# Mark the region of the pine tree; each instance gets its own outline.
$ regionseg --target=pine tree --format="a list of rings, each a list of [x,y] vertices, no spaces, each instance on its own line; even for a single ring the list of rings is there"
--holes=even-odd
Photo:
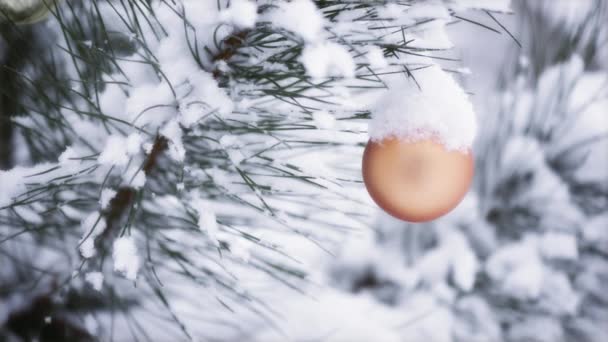
[[[508,0],[479,4],[474,1],[253,0],[0,0],[0,167],[0,278],[0,338],[11,340],[220,340],[289,338],[283,312],[269,299],[287,289],[304,298],[319,283],[317,267],[298,259],[303,241],[331,258],[346,237],[369,231],[370,221],[376,210],[365,195],[360,173],[360,159],[378,98],[422,91],[450,97],[439,82],[436,89],[399,88],[399,79],[421,86],[425,71],[443,65],[442,72],[458,77],[460,70],[452,67],[446,25],[461,21],[511,35],[494,16],[508,10]],[[488,337],[517,336],[517,332],[502,333],[503,314],[495,309],[512,303],[493,293],[492,275],[470,275],[481,257],[491,254],[503,214],[484,207],[472,223],[454,223],[462,227],[439,238],[417,227],[402,232],[411,236],[396,240],[388,225],[378,228],[378,239],[413,258],[451,258],[439,247],[434,255],[425,250],[439,240],[463,249],[451,271],[455,289],[483,293],[454,301],[452,310],[495,320],[483,325]],[[394,288],[403,289],[404,278],[387,280],[365,271],[340,279],[342,264],[338,261],[328,278],[353,292],[372,290],[385,304],[400,302]],[[588,305],[586,316],[573,323],[585,336],[603,321],[602,306]],[[580,285],[593,295],[599,270],[590,268]],[[481,184],[477,185],[479,203],[494,203],[482,195],[498,186]],[[470,8],[490,19],[492,27],[467,17]],[[442,331],[444,335],[467,339],[466,328]],[[535,311],[525,303],[513,303],[512,311]],[[523,235],[513,228],[506,239],[517,240]],[[580,184],[580,200],[585,201],[588,184]],[[588,258],[602,258],[598,248],[591,248]],[[480,165],[487,166],[490,152],[481,154]],[[421,266],[432,278],[432,261]],[[508,214],[509,222],[527,222]],[[544,67],[532,69],[539,79]],[[564,276],[558,273],[556,282],[562,285]],[[525,214],[523,220],[539,218]]]

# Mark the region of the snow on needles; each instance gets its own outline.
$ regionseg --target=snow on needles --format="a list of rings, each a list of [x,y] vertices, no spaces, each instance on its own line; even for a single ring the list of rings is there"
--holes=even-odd
[[[18,195],[25,191],[26,188],[24,184],[25,172],[27,172],[27,168],[16,167],[11,170],[5,171],[0,170],[0,183],[2,186],[2,191],[0,191],[0,207],[9,206],[13,200],[13,197]]]
[[[301,58],[301,60],[309,76],[317,79],[332,76],[340,76],[348,78],[354,77],[355,73],[355,63],[350,54],[344,47],[338,44],[329,42],[313,45],[307,45],[304,49]]]
[[[102,189],[99,201],[100,206],[102,210],[107,208],[111,200],[115,197],[116,193],[116,191],[112,189],[107,188],[103,188],[105,189]]]
[[[128,154],[124,147],[126,142],[125,138],[119,135],[110,135],[107,140],[104,148],[98,158],[98,162],[101,164],[107,164],[112,165],[123,166],[127,164],[129,160]]]
[[[414,71],[413,77],[403,78],[389,83],[389,89],[372,108],[372,119],[369,125],[369,135],[372,140],[380,140],[391,137],[416,141],[431,138],[439,139],[449,150],[468,150],[471,146],[475,137],[477,129],[475,115],[472,105],[467,95],[451,76],[435,64],[426,68]]]
[[[324,32],[324,18],[313,2],[309,0],[296,0],[296,1],[281,3],[276,10],[272,11],[269,16],[269,20],[276,26],[287,30],[301,37],[306,43],[300,59],[305,68],[308,75],[316,79],[335,76],[340,77],[350,78],[354,77],[356,65],[349,51],[339,44],[327,41]]]
[[[215,213],[210,206],[202,201],[198,201],[196,210],[197,210],[199,217],[198,221],[198,225],[201,230],[206,232],[210,241],[216,248],[220,246],[219,241],[217,237],[218,233],[218,225]]]
[[[511,6],[511,0],[451,0],[450,5],[454,8],[459,10],[474,9],[482,9],[490,11],[509,12],[511,11],[510,4]]]
[[[101,291],[103,284],[104,277],[103,273],[99,272],[87,272],[84,277],[86,282],[91,285],[92,288],[98,291]]]
[[[238,27],[245,28],[250,28],[254,26],[256,22],[257,18],[257,8],[256,4],[250,1],[246,0],[233,0],[231,3],[229,8],[220,12],[220,19],[226,22],[232,23],[234,25]]]
[[[120,272],[129,280],[135,280],[140,267],[140,261],[135,243],[133,238],[128,236],[117,238],[113,245],[113,250],[114,270]]]
[[[313,2],[309,0],[296,0],[296,1],[280,3],[279,8],[271,13],[270,19],[275,25],[295,33],[302,37],[305,41],[310,42],[318,41],[320,35],[322,34],[324,22],[322,16]]]
[[[81,223],[81,227],[83,234],[80,244],[79,248],[81,255],[85,258],[91,258],[96,255],[95,240],[100,234],[102,234],[106,227],[106,223],[104,218],[100,214],[100,212],[96,211],[89,214]]]

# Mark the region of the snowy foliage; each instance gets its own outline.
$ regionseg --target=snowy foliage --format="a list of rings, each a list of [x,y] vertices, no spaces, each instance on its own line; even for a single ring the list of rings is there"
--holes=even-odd
[[[123,273],[126,278],[134,281],[136,279],[140,266],[139,256],[137,254],[137,248],[133,239],[129,237],[121,237],[114,241],[113,248],[114,270]]]
[[[605,138],[606,73],[589,69],[588,58],[573,56],[534,75],[521,69],[499,100],[500,113],[485,114],[479,132],[469,94],[458,83],[462,68],[444,67],[444,49],[455,47],[448,34],[451,23],[466,22],[471,11],[492,17],[511,10],[507,0],[383,1],[260,0],[96,1],[64,0],[52,7],[49,17],[32,29],[45,53],[31,50],[27,65],[11,61],[11,85],[20,90],[11,121],[14,128],[14,167],[0,172],[0,337],[36,338],[58,324],[76,336],[108,339],[274,340],[483,341],[534,339],[542,329],[544,340],[576,339],[595,342],[607,320],[604,284],[608,273],[606,220],[607,166]],[[438,138],[448,149],[470,150],[478,133],[475,149],[478,167],[475,188],[451,215],[426,225],[410,225],[379,214],[361,185],[360,158],[366,140],[396,136],[406,139]],[[34,318],[23,331],[19,321],[33,311]],[[83,307],[69,306],[73,298]],[[52,309],[37,306],[48,301]]]
[[[391,90],[385,93],[373,111],[369,134],[372,139],[379,140],[389,137],[398,137],[402,139],[413,140],[436,137],[449,149],[466,150],[472,146],[476,133],[476,121],[475,114],[466,94],[449,74],[441,70],[440,66],[431,66],[416,72],[415,78],[409,79],[400,78],[390,85]]]

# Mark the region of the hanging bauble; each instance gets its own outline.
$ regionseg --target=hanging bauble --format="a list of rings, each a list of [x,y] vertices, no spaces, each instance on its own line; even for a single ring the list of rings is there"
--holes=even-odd
[[[433,220],[445,214],[457,206],[466,193],[471,183],[474,171],[473,157],[470,150],[449,150],[441,143],[432,138],[421,140],[412,140],[392,138],[388,138],[380,141],[369,141],[366,147],[363,158],[363,178],[367,189],[372,198],[381,208],[394,217],[411,222],[421,222]]]

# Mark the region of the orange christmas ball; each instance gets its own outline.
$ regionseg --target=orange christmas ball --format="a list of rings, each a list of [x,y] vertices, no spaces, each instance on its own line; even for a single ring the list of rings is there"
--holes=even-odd
[[[377,142],[369,141],[365,149],[362,168],[364,182],[369,193],[374,201],[389,214],[399,219],[411,222],[421,222],[433,220],[447,213],[458,205],[468,190],[471,183],[474,171],[474,164],[471,151],[467,152],[448,150],[440,143],[432,139],[416,141],[409,141],[392,138]]]

